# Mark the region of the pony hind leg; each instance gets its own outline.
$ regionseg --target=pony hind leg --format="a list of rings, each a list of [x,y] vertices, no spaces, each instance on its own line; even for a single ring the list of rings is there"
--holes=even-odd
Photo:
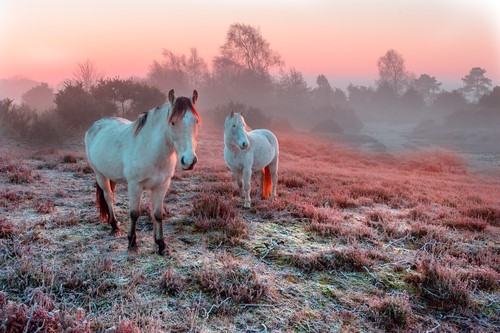
[[[272,201],[274,201],[276,197],[276,192],[278,176],[278,158],[276,158],[269,166],[269,170],[271,174],[272,188],[270,199]]]
[[[96,201],[99,208],[101,218],[106,219],[108,223],[110,223],[112,228],[111,235],[120,236],[120,228],[119,228],[114,209],[114,191],[116,187],[116,183],[110,180],[103,175],[96,172],[96,178],[97,182],[96,187]]]
[[[170,249],[165,243],[163,233],[163,215],[164,211],[163,206],[164,199],[169,187],[170,181],[169,181],[156,188],[152,189],[151,199],[153,204],[153,224],[154,236],[156,247],[155,252],[160,255],[170,254]]]

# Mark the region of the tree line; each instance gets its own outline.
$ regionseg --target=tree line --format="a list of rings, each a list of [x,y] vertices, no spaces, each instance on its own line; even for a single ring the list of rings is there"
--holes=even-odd
[[[479,67],[472,68],[462,79],[463,87],[452,91],[443,90],[440,83],[435,77],[425,73],[417,76],[407,70],[403,56],[395,50],[389,50],[377,60],[378,77],[373,87],[349,84],[346,91],[331,86],[325,75],[318,75],[314,88],[308,85],[302,73],[292,67],[286,70],[282,58],[277,51],[273,50],[258,28],[236,22],[229,27],[225,41],[214,58],[210,70],[207,62],[192,48],[188,56],[165,49],[160,60],[153,61],[145,78],[135,79],[107,78],[100,74],[95,64],[89,60],[78,64],[72,79],[65,82],[62,88],[56,92],[46,83],[41,83],[22,95],[23,103],[17,106],[11,99],[0,100],[0,118],[5,126],[24,137],[55,139],[66,129],[82,131],[95,120],[105,116],[119,116],[132,119],[141,113],[165,102],[165,92],[172,88],[181,93],[189,93],[194,87],[203,94],[203,107],[211,110],[210,114],[217,122],[230,108],[250,118],[249,124],[306,129],[330,121],[341,129],[358,130],[363,126],[358,117],[365,119],[384,117],[414,116],[423,113],[448,113],[472,107],[499,108],[500,87],[492,87],[492,81],[485,76],[486,70]],[[278,69],[280,74],[272,76],[272,69]]]

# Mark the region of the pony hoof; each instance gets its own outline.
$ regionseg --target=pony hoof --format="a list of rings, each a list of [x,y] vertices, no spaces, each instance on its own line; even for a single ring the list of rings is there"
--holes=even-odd
[[[161,240],[159,240],[155,241],[156,245],[155,253],[161,256],[168,255],[170,255],[171,254],[170,247],[166,246],[166,245],[163,239]]]
[[[110,233],[111,236],[117,236],[115,237],[121,236],[121,230],[118,228],[114,229],[112,229]]]
[[[128,250],[128,254],[131,255],[136,255],[138,252],[138,247],[136,246],[129,246],[127,252]]]

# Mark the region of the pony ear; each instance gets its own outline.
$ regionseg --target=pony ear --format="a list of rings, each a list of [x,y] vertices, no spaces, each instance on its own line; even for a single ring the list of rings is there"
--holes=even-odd
[[[234,118],[234,110],[232,110],[230,114],[231,119],[233,116]]]
[[[168,98],[171,105],[173,105],[173,104],[175,100],[175,96],[174,89],[171,89],[168,94]]]
[[[191,100],[192,100],[192,104],[195,105],[197,101],[198,97],[198,94],[197,90],[194,90],[193,93]]]

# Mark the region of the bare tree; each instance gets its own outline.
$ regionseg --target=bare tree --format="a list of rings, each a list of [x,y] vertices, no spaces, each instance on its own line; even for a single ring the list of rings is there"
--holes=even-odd
[[[237,72],[250,72],[258,75],[267,74],[269,69],[273,67],[282,65],[281,56],[275,51],[270,48],[270,44],[262,36],[259,29],[245,24],[236,23],[231,25],[227,34],[225,44],[220,47],[221,55],[216,57],[214,61],[215,67],[232,67],[232,71]]]
[[[491,87],[492,83],[491,79],[484,77],[486,70],[479,67],[475,67],[470,70],[469,74],[465,76],[462,80],[464,85],[462,89],[464,93],[469,95],[475,103],[484,95],[489,92]]]
[[[400,95],[407,86],[410,76],[406,69],[403,56],[396,51],[392,49],[388,50],[384,56],[380,57],[377,63],[379,74],[378,86],[386,85],[393,89],[396,94]]]
[[[148,78],[151,83],[162,90],[167,91],[175,87],[176,90],[181,91],[188,88],[188,79],[186,71],[187,65],[186,57],[183,55],[175,55],[171,50],[163,49],[163,58],[162,62],[154,61],[148,73]]]
[[[93,85],[103,78],[103,74],[99,71],[94,61],[89,60],[91,59],[87,59],[82,63],[77,63],[77,67],[73,74],[75,81],[83,83],[83,88],[87,91],[89,91]]]
[[[208,68],[207,64],[204,59],[199,56],[196,48],[191,48],[191,53],[186,65],[186,73],[188,77],[189,85],[194,88],[199,87],[203,81],[205,81],[208,75]]]

